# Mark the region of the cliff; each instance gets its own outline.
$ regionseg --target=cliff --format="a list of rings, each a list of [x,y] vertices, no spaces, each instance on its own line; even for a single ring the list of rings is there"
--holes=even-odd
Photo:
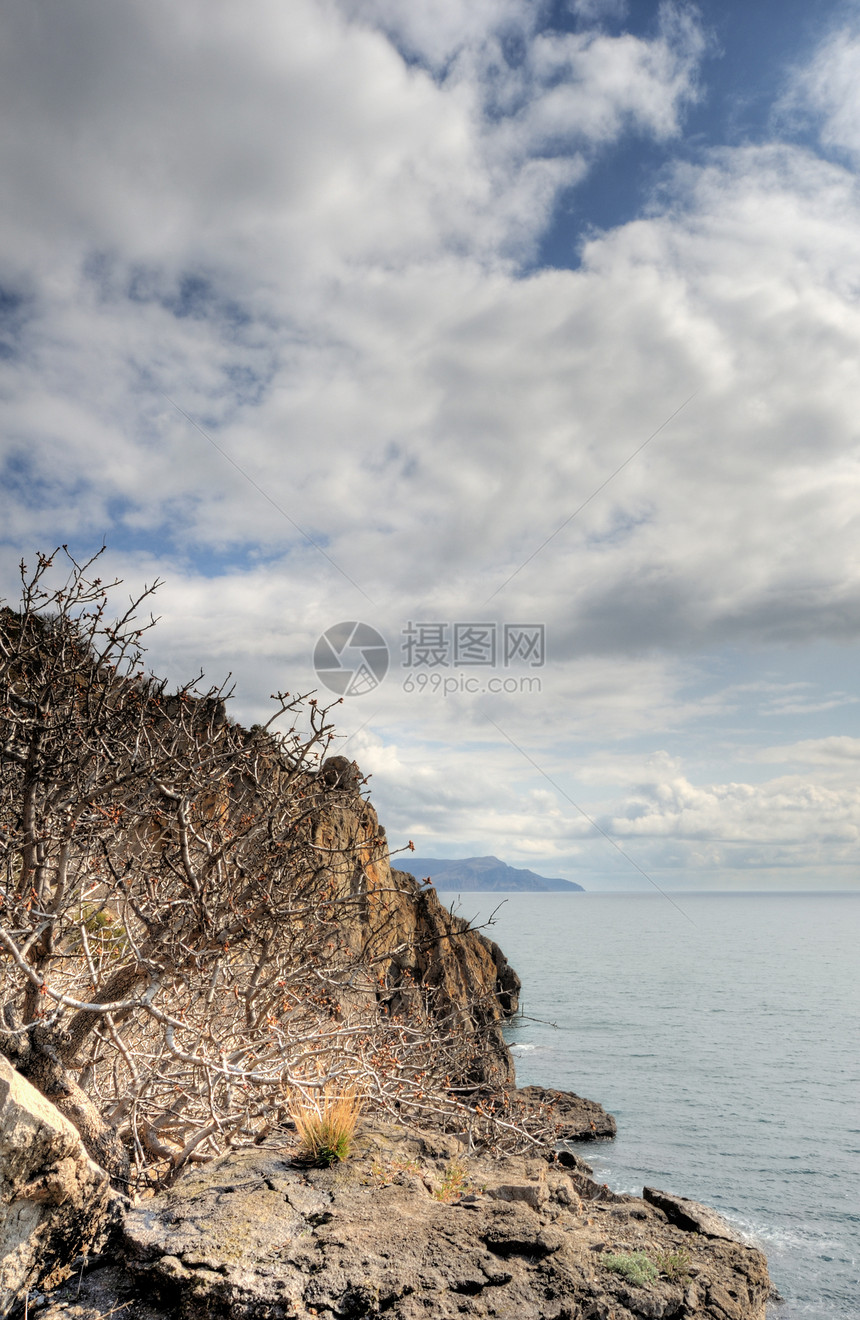
[[[372,805],[361,796],[361,777],[357,765],[340,756],[326,759],[319,773],[331,791],[314,830],[314,845],[327,856],[340,893],[362,901],[352,904],[347,937],[355,951],[374,961],[379,968],[376,1001],[384,1000],[391,1014],[408,1016],[419,992],[428,992],[431,1009],[441,1020],[455,1019],[472,1039],[470,1072],[463,1080],[494,1090],[514,1085],[515,1070],[502,1033],[503,1021],[518,1011],[520,981],[499,946],[444,907],[432,886],[423,885],[412,874],[391,867],[386,837]]]
[[[518,1320],[763,1320],[769,1288],[765,1258],[706,1208],[648,1188],[643,1198],[615,1195],[592,1179],[590,1167],[567,1146],[535,1145],[532,1157],[475,1151],[469,1131],[424,1130],[414,1122],[398,1127],[369,1112],[349,1160],[328,1170],[308,1166],[290,1123],[256,1143],[183,1172],[169,1188],[122,1205],[81,1147],[70,1154],[73,1134],[58,1114],[54,1143],[18,1142],[13,1133],[45,1122],[52,1106],[6,1066],[22,1115],[5,1133],[11,1154],[0,1214],[0,1238],[19,1264],[0,1290],[0,1316],[24,1307],[45,1320],[98,1320],[120,1311],[128,1320],[218,1320],[350,1320],[387,1315],[393,1320],[450,1320],[463,1316]],[[340,988],[344,1001],[368,999],[403,1022],[429,1005],[443,1032],[459,1032],[469,1044],[459,1090],[479,1106],[504,1090],[509,1115],[541,1112],[557,1137],[586,1141],[614,1135],[615,1121],[596,1103],[544,1088],[514,1089],[514,1072],[501,1027],[517,1007],[520,983],[498,946],[445,909],[432,889],[390,865],[387,843],[353,762],[331,757],[319,771],[327,805],[313,822],[313,841],[350,918],[340,935],[377,975]]]

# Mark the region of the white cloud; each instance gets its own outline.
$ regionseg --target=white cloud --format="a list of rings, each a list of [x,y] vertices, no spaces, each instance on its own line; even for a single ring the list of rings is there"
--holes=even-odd
[[[782,99],[781,114],[788,119],[810,117],[817,122],[822,146],[846,154],[856,163],[860,158],[860,36],[854,27],[842,27],[824,40],[807,66],[799,70],[789,93]]]
[[[615,19],[622,19],[628,11],[626,0],[569,0],[568,7],[571,13],[584,22],[591,23]]]
[[[753,759],[765,763],[787,763],[819,766],[836,770],[842,775],[848,767],[846,763],[860,762],[860,738],[844,735],[807,739],[793,744],[758,749]]]
[[[752,864],[757,846],[784,855],[846,857],[856,795],[831,777],[830,739],[805,739],[808,716],[844,718],[858,699],[845,683],[795,684],[789,671],[755,697],[717,679],[703,692],[703,652],[829,639],[854,645],[860,630],[858,555],[860,290],[858,182],[849,169],[787,144],[715,150],[669,172],[646,214],[587,242],[579,269],[524,272],[559,197],[611,143],[632,132],[669,141],[695,95],[703,38],[689,8],[666,7],[651,39],[587,28],[572,34],[539,28],[539,5],[441,0],[432,5],[252,1],[252,6],[136,0],[120,9],[85,0],[73,7],[8,8],[2,20],[0,109],[17,130],[1,143],[0,284],[14,349],[0,358],[5,444],[4,539],[15,552],[107,535],[124,577],[167,576],[154,664],[172,674],[237,672],[244,716],[259,717],[274,687],[310,684],[312,643],[328,624],[361,614],[395,640],[409,618],[546,621],[551,650],[539,698],[485,701],[486,710],[557,779],[580,758],[587,800],[602,819],[648,846],[647,862],[682,868],[696,844],[710,864]],[[587,827],[463,697],[422,705],[399,688],[400,675],[380,691],[378,715],[355,741],[397,828],[493,843],[492,851],[583,860]],[[742,722],[750,708],[775,728],[752,733],[742,753],[765,765],[775,744],[809,748],[810,773],[750,786],[690,764],[679,745],[699,720]],[[853,40],[841,36],[813,56],[804,94],[825,116],[827,142],[851,148]],[[647,774],[626,747],[636,740],[667,749]],[[247,473],[250,483],[163,396],[174,398]],[[549,537],[553,539],[489,604],[486,599]],[[297,530],[297,523],[346,571],[341,575]],[[348,734],[368,716],[351,706],[342,716]],[[686,405],[635,458],[630,456],[687,399]]]
[[[653,755],[647,768],[640,763],[638,783],[596,798],[593,788],[569,786],[569,775],[556,763],[552,774],[558,789],[529,780],[524,767],[500,748],[492,755],[474,746],[471,765],[480,764],[479,776],[445,747],[424,747],[421,762],[365,732],[348,749],[372,775],[371,790],[384,798],[392,847],[414,838],[419,854],[454,848],[460,853],[487,851],[487,839],[496,853],[525,866],[538,859],[536,869],[550,875],[553,868],[572,879],[617,872],[630,889],[644,883],[636,866],[670,886],[708,887],[715,876],[736,870],[778,868],[856,872],[860,778],[852,772],[849,782],[826,782],[809,773],[786,775],[759,783],[693,781],[682,772],[660,774],[676,757]],[[636,778],[632,764],[619,767],[621,782]],[[621,854],[591,825],[592,820],[622,847]]]
[[[1,365],[10,445],[24,471],[8,518],[24,531],[24,492],[36,493],[28,522],[35,536],[74,504],[67,535],[105,526],[117,501],[144,525],[158,524],[168,489],[175,505],[170,520],[200,539],[282,538],[283,523],[269,510],[223,513],[236,491],[234,475],[163,401],[162,389],[211,427],[237,419],[225,441],[257,481],[275,484],[275,497],[289,509],[300,503],[317,531],[328,536],[350,507],[365,506],[372,486],[398,499],[397,467],[426,459],[443,424],[448,363],[432,360],[481,300],[487,317],[518,315],[506,277],[497,286],[484,270],[532,248],[559,189],[586,168],[577,151],[534,155],[528,131],[486,115],[482,96],[465,74],[440,85],[419,67],[408,67],[381,34],[308,0],[289,7],[256,0],[252,24],[226,4],[188,4],[180,17],[167,4],[131,4],[121,12],[90,0],[74,10],[5,13],[0,109],[19,130],[2,147],[4,286],[21,299],[19,354]],[[681,94],[670,69],[658,91],[670,38],[636,44],[647,94],[671,108]],[[595,105],[613,106],[628,91],[600,87],[613,45],[602,40],[580,53],[576,73]],[[466,23],[465,43],[496,40],[502,15],[494,9]],[[464,497],[483,486],[485,454],[477,453],[461,484]],[[530,36],[530,6],[514,5],[510,12]],[[621,132],[625,109],[594,111]],[[525,108],[541,102],[542,83],[525,91]]]
[[[683,777],[653,783],[626,804],[624,814],[611,818],[610,831],[621,838],[667,837],[676,840],[712,841],[726,845],[767,843],[796,854],[798,847],[814,848],[823,841],[845,843],[855,848],[860,830],[856,812],[860,803],[860,785],[855,784],[840,790],[826,789],[801,777],[785,776],[762,785],[739,783],[698,786]]]
[[[679,131],[681,112],[696,98],[695,73],[706,43],[689,9],[664,4],[660,13],[660,35],[649,41],[627,33],[614,37],[599,32],[541,35],[531,44],[528,69],[545,91],[534,100],[527,113],[528,136],[534,147],[582,137],[596,143],[610,142],[627,126],[659,139],[672,136]]]

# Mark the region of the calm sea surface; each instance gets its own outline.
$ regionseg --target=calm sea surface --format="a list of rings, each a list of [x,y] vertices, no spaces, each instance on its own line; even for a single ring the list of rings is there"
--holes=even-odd
[[[786,1301],[768,1312],[777,1320],[857,1320],[860,1315],[860,895],[672,895],[689,915],[689,921],[659,894],[515,894],[508,896],[487,933],[500,944],[523,980],[522,1016],[508,1030],[520,1084],[538,1083],[576,1091],[605,1105],[618,1119],[619,1137],[583,1151],[599,1178],[615,1190],[638,1192],[647,1184],[709,1203],[766,1251],[772,1278]],[[460,915],[485,917],[500,895],[464,894],[455,903]]]

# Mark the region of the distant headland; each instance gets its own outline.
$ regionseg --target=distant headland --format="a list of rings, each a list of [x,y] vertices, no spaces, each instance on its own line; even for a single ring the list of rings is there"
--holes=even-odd
[[[430,879],[437,890],[492,891],[571,891],[584,892],[583,887],[570,881],[558,878],[546,878],[526,869],[510,867],[495,856],[476,857],[460,860],[416,858],[410,856],[402,860],[398,858],[392,859],[394,865],[420,879]]]

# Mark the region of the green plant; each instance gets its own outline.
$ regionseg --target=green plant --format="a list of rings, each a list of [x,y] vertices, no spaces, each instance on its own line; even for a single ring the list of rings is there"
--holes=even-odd
[[[412,1157],[408,1159],[396,1159],[392,1161],[390,1167],[397,1172],[404,1172],[418,1174],[421,1172],[421,1167],[418,1161]]]
[[[600,1258],[603,1265],[608,1269],[619,1274],[635,1285],[644,1287],[654,1282],[658,1277],[660,1272],[656,1264],[642,1251],[631,1253],[605,1253]]]
[[[691,1259],[689,1252],[683,1249],[672,1252],[665,1252],[658,1255],[656,1261],[660,1271],[670,1282],[682,1282],[689,1279]]]
[[[326,1088],[321,1097],[312,1100],[304,1098],[290,1103],[289,1111],[300,1137],[300,1154],[319,1165],[326,1166],[348,1159],[362,1105],[361,1097],[354,1093],[335,1093]]]
[[[116,916],[110,912],[93,905],[84,905],[78,924],[80,938],[73,940],[72,947],[76,953],[83,948],[86,941],[89,945],[89,951],[97,960],[102,957],[113,960],[122,959],[128,955],[129,943],[125,928]]]
[[[444,1176],[440,1184],[432,1193],[433,1197],[441,1202],[448,1203],[459,1199],[468,1186],[467,1171],[462,1165],[456,1162],[450,1162],[446,1168]]]
[[[374,1160],[371,1166],[369,1184],[376,1188],[381,1188],[389,1186],[392,1181],[390,1174],[379,1160]]]
[[[373,1161],[370,1172],[370,1183],[375,1187],[380,1188],[390,1186],[394,1179],[394,1175],[400,1173],[421,1174],[421,1166],[415,1158],[405,1159],[396,1158],[390,1161],[387,1165],[378,1159]]]

